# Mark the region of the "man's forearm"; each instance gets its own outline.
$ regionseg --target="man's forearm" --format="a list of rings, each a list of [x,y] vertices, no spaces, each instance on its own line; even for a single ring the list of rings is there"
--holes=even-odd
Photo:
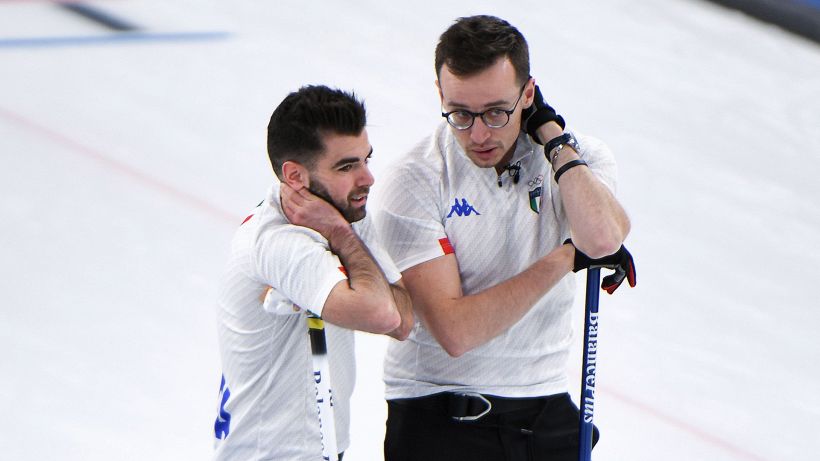
[[[397,309],[401,318],[401,322],[397,328],[387,334],[395,339],[402,340],[406,339],[414,327],[415,319],[413,313],[411,300],[409,294],[406,289],[401,286],[392,283],[390,287]]]
[[[465,296],[459,300],[458,305],[464,307],[462,316],[458,322],[462,322],[463,330],[469,338],[464,344],[468,350],[480,346],[504,332],[517,322],[531,309],[533,305],[571,271],[571,258],[554,253],[546,256],[515,277],[474,295]],[[562,247],[559,252],[573,254]]]
[[[342,327],[380,334],[386,334],[396,329],[400,324],[400,318],[388,284],[381,270],[365,246],[349,225],[344,225],[327,233],[331,249],[339,258],[343,265],[348,280],[338,282],[331,291],[322,310],[322,316],[326,321]]]
[[[369,292],[381,298],[392,298],[390,287],[380,268],[364,244],[355,233],[350,226],[333,230],[328,241],[332,252],[337,255],[344,266],[348,276],[350,288],[355,291]]]
[[[569,169],[560,176],[559,183],[562,201],[566,212],[575,245],[583,252],[593,258],[599,258],[616,252],[624,240],[630,229],[630,222],[624,210],[606,186],[597,179],[589,168],[580,166]],[[553,164],[556,171],[564,164],[580,157],[574,152],[565,154],[563,150],[560,159]]]
[[[408,270],[404,272],[404,280],[413,295],[415,313],[450,356],[459,356],[487,342],[501,334],[521,319],[543,295],[551,289],[573,269],[574,250],[571,245],[563,245],[540,259],[527,269],[512,278],[474,294],[465,296],[461,294],[457,267],[454,260],[435,260]]]
[[[629,220],[624,210],[611,193],[592,173],[588,168],[579,166],[569,169],[560,176],[559,183],[562,199],[576,246],[591,257],[602,257],[616,252],[630,230]],[[550,122],[538,127],[537,132],[541,142],[545,144],[549,141],[563,134],[563,130],[556,122]],[[554,172],[569,161],[581,159],[579,155],[571,149],[563,149],[557,160],[552,164]]]

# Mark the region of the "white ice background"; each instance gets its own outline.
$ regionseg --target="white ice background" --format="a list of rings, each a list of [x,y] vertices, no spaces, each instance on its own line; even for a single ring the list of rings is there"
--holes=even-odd
[[[209,458],[220,373],[213,306],[231,235],[247,211],[262,199],[272,177],[265,151],[265,130],[271,111],[287,93],[309,82],[353,89],[367,101],[375,178],[439,122],[432,53],[439,34],[458,16],[490,12],[513,22],[529,39],[534,75],[548,99],[573,127],[607,141],[621,166],[619,197],[634,222],[627,244],[637,260],[638,287],[602,296],[596,423],[603,429],[595,460],[820,460],[820,352],[817,266],[820,258],[820,46],[700,0],[456,2],[149,1],[110,0],[92,3],[156,34],[185,34],[181,40],[107,41],[115,34],[44,1],[0,1],[0,82],[0,404],[0,460],[200,460]],[[358,381],[353,403],[352,444],[345,460],[380,460],[385,412],[380,368],[385,338],[362,334],[358,336]],[[580,335],[569,368],[576,396],[580,364]],[[39,47],[10,39],[60,37],[66,40]],[[71,37],[94,37],[104,41],[72,44]]]

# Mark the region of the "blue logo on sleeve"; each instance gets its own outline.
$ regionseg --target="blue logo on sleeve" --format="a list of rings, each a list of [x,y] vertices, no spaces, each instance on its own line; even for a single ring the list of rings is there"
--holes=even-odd
[[[219,396],[220,405],[218,415],[216,419],[214,427],[215,435],[216,439],[224,439],[228,436],[230,429],[230,425],[231,415],[225,410],[225,406],[230,396],[230,392],[226,385],[225,379],[223,374],[221,381]]]
[[[447,218],[451,217],[454,213],[458,216],[470,216],[473,212],[476,216],[481,214],[474,208],[474,206],[468,203],[466,198],[462,198],[460,204],[458,198],[454,198],[454,203],[449,214],[448,213]]]

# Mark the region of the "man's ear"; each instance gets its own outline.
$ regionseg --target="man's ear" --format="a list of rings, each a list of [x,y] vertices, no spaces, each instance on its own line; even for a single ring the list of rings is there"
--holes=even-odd
[[[303,188],[307,188],[309,185],[309,175],[306,167],[294,161],[285,161],[282,166],[283,174],[283,181],[288,185],[295,190],[299,190]]]
[[[535,87],[536,83],[534,78],[530,77],[528,82],[526,83],[524,91],[523,99],[522,103],[524,108],[528,108],[532,105],[534,101],[535,91]]]

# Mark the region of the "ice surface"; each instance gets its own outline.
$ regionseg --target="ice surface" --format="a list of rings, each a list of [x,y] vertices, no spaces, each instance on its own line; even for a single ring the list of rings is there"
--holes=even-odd
[[[246,212],[262,198],[271,178],[265,152],[265,128],[271,111],[287,92],[311,82],[353,89],[367,100],[375,177],[440,121],[431,54],[438,36],[457,16],[491,12],[518,25],[530,43],[534,74],[549,101],[578,129],[606,140],[620,163],[620,198],[634,222],[627,244],[636,258],[639,286],[602,297],[596,421],[603,429],[595,460],[797,460],[819,455],[820,343],[815,331],[820,315],[815,295],[820,251],[820,46],[701,1],[520,2],[378,2],[122,1],[93,3],[144,27],[144,34],[224,32],[218,39],[154,40],[40,47],[13,45],[14,37],[111,37],[107,30],[43,2],[0,3],[0,240],[0,346],[5,351],[0,396],[6,414],[0,423],[0,457],[11,460],[208,459],[220,376],[213,307],[230,237]],[[385,409],[380,378],[384,338],[363,334],[358,337],[359,374],[353,406],[353,445],[345,459],[380,459]],[[576,349],[568,371],[577,380],[581,357]]]

